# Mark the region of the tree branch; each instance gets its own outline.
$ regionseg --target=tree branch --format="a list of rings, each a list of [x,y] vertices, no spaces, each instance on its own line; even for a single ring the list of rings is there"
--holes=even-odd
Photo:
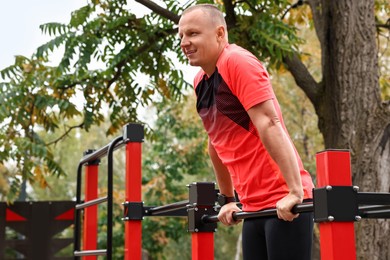
[[[305,93],[311,101],[315,107],[318,105],[319,96],[321,92],[321,85],[316,82],[306,67],[295,53],[292,57],[284,57],[284,61],[295,80],[297,84]]]
[[[298,8],[299,6],[303,6],[302,5],[307,3],[307,2],[302,0],[298,0],[296,3],[287,8],[287,9],[283,14],[281,18],[282,21],[284,18],[291,9]]]
[[[68,130],[66,130],[64,134],[63,134],[58,138],[48,143],[46,143],[46,146],[51,146],[49,145],[55,144],[61,140],[70,133],[73,129],[78,128],[79,128],[83,127],[84,123],[84,122],[78,125],[69,127]]]
[[[378,28],[384,28],[390,30],[390,22],[388,22],[384,24],[381,24],[377,23],[376,26]],[[389,21],[390,21],[390,19],[388,20]]]
[[[180,16],[158,5],[152,1],[148,0],[134,0],[137,2],[143,5],[151,10],[156,13],[172,21],[176,24],[178,24],[180,17]]]
[[[236,25],[236,17],[234,9],[234,6],[231,0],[223,0],[224,5],[225,9],[226,15],[225,19],[227,24],[228,30],[235,27]]]

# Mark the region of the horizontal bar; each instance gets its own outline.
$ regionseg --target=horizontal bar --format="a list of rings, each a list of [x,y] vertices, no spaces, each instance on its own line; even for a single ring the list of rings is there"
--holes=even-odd
[[[92,162],[101,158],[107,155],[109,147],[111,146],[111,142],[103,147],[97,150],[92,153],[85,156],[81,159],[80,164],[83,165],[89,162]],[[115,150],[121,147],[121,146],[125,144],[125,143],[122,139],[122,141],[116,144],[114,150]]]
[[[274,207],[273,209],[269,209],[253,212],[237,212],[233,213],[233,218],[236,220],[240,220],[250,218],[262,217],[266,217],[277,216],[277,211]],[[298,213],[313,212],[314,208],[312,203],[304,203],[302,204],[298,204],[293,207],[292,212],[294,213]],[[202,217],[202,222],[205,223],[214,223],[219,221],[217,215],[206,215]]]
[[[359,213],[361,217],[366,218],[390,218],[390,205],[374,205],[370,206],[360,206],[359,209]]]
[[[364,206],[359,206],[359,211],[365,212],[366,211],[370,211],[375,210],[373,211],[377,210],[390,209],[390,205],[366,205]]]
[[[390,193],[382,193],[362,192],[358,192],[357,195],[358,204],[361,205],[390,205]]]
[[[174,203],[161,206],[159,206],[147,209],[145,212],[148,215],[152,216],[156,216],[165,214],[169,212],[175,211],[183,209],[186,209],[189,202],[187,199],[186,201],[182,201]]]
[[[106,255],[107,251],[106,249],[103,249],[99,250],[90,250],[76,251],[74,252],[74,256],[78,257],[79,256],[93,256],[102,255]]]
[[[144,216],[157,216],[172,217],[183,217],[188,216],[188,212],[186,208],[181,208],[169,211],[163,212],[159,212],[158,214],[154,213],[155,214],[151,215],[149,211],[155,207],[152,206],[144,206]]]
[[[386,209],[388,210],[382,210],[372,211],[364,212],[361,216],[361,217],[366,218],[390,218],[390,209]]]
[[[107,201],[108,198],[106,197],[103,197],[95,199],[79,204],[78,203],[75,207],[77,211],[78,210],[91,206],[102,203]]]

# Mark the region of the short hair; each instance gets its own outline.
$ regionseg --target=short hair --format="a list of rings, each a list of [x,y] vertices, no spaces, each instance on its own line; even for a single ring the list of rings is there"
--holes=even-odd
[[[197,10],[201,10],[211,18],[214,24],[224,26],[225,30],[227,30],[227,25],[224,16],[222,12],[216,5],[210,4],[199,4],[197,5],[191,6],[184,10],[182,14],[182,16],[183,16],[188,13]]]

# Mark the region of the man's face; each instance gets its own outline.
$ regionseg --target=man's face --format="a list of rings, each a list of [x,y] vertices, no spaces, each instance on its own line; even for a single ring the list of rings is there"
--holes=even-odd
[[[200,66],[206,72],[210,71],[213,72],[220,52],[220,40],[218,36],[218,27],[212,22],[211,18],[202,11],[198,9],[199,10],[194,10],[182,16],[179,22],[179,35],[181,39],[181,48],[192,66]]]

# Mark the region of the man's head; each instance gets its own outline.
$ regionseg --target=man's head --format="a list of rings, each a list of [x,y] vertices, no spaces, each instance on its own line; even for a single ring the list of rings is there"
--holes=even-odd
[[[225,46],[228,42],[226,22],[225,21],[222,13],[218,8],[213,5],[207,4],[202,4],[190,7],[184,11],[179,22],[179,35],[181,39],[181,47],[184,53],[188,58],[190,65],[203,67],[202,68],[205,72],[210,75],[214,72],[216,63],[220,54]]]

